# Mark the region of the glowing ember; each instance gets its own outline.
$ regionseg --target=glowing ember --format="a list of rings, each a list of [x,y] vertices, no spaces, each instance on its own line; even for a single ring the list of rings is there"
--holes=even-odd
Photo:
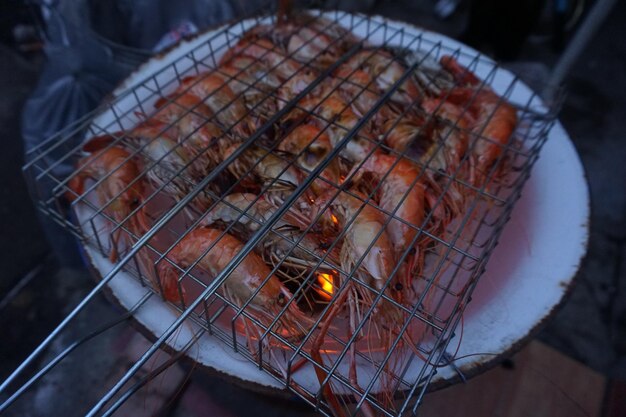
[[[335,225],[338,225],[339,222],[336,216],[332,214],[331,215],[331,219]],[[323,273],[322,275],[324,275]]]
[[[330,300],[334,291],[333,283],[333,279],[332,275],[324,273],[318,273],[318,282],[321,286],[321,289],[317,291],[325,300]]]

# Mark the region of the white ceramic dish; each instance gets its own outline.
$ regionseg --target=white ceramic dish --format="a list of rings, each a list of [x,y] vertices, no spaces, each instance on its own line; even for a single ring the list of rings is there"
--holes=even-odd
[[[486,368],[497,356],[509,353],[531,335],[559,304],[571,282],[585,253],[588,236],[589,196],[583,169],[573,146],[561,124],[555,124],[519,200],[481,279],[465,312],[463,338],[457,356],[473,355],[456,360],[456,366],[468,376]],[[137,100],[145,100],[144,107],[149,107],[158,97],[152,92],[160,89],[171,92],[177,85],[168,83],[173,77],[173,69],[162,70],[175,61],[179,72],[192,71],[195,63],[189,57],[189,52],[203,47],[207,39],[219,37],[219,28],[180,44],[169,52],[146,63],[113,93],[118,98],[112,106],[113,110],[106,111],[93,121],[96,128],[113,131],[133,126],[137,121],[137,115],[130,110],[137,107]],[[203,336],[188,354],[198,363],[243,380],[269,387],[282,388],[282,384],[250,362],[209,336]],[[136,320],[154,335],[161,335],[176,318],[176,314],[156,297],[152,297],[135,315]],[[110,289],[121,305],[129,309],[147,290],[126,273],[120,272],[110,283]],[[420,34],[433,45],[439,45],[476,55],[472,49],[444,36],[423,31],[407,24],[373,17],[369,20],[416,36]],[[86,252],[96,270],[104,277],[114,266],[92,247],[85,247]],[[179,349],[188,342],[194,330],[192,324],[186,324],[169,343],[172,348]],[[500,69],[490,82],[501,95],[514,77],[508,72]],[[455,380],[457,374],[450,366],[439,369],[432,382],[435,386]],[[509,98],[512,102],[527,103],[532,92],[519,82]],[[298,372],[298,382],[315,389],[317,381],[310,367]],[[474,68],[478,76],[487,77],[490,66],[480,63]],[[364,36],[365,25],[356,25],[353,33]],[[371,43],[381,42],[382,32],[371,36]],[[338,22],[347,24],[350,15],[345,14]],[[127,94],[128,88],[141,84],[133,94]],[[127,111],[120,124],[113,122]],[[79,219],[89,213],[78,211]],[[228,30],[232,32],[241,31],[238,26]],[[530,105],[543,106],[538,100]]]

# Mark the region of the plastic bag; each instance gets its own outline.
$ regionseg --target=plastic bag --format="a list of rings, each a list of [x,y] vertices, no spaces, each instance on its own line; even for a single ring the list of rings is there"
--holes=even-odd
[[[94,109],[111,90],[129,73],[156,49],[163,50],[198,28],[204,28],[234,17],[233,8],[227,0],[185,0],[174,2],[167,0],[67,1],[46,8],[48,37],[45,48],[48,59],[37,87],[25,105],[22,117],[22,130],[27,151]]]
[[[29,151],[95,109],[108,93],[137,66],[147,59],[155,48],[160,50],[169,47],[184,35],[234,17],[233,9],[227,0],[186,0],[174,2],[167,0],[127,0],[107,1],[67,0],[56,4],[44,6],[44,16],[47,16],[46,41],[45,49],[47,60],[36,88],[25,104],[22,114],[22,132],[25,150]],[[62,266],[76,267],[82,264],[73,238],[62,230],[57,224],[42,216],[42,226]],[[55,166],[53,176],[66,177],[74,168],[69,161]],[[53,154],[51,158],[62,157]],[[77,134],[76,141],[82,140]],[[54,185],[51,180],[50,191]]]

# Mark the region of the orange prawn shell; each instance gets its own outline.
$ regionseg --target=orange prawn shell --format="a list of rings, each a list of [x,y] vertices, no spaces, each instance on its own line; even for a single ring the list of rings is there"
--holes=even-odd
[[[360,269],[366,271],[371,278],[368,283],[378,290],[382,289],[392,272],[395,265],[392,243],[384,227],[385,217],[380,210],[360,200],[366,197],[355,191],[350,191],[358,197],[342,192],[334,198],[335,190],[330,190],[316,201],[317,207],[321,208],[330,203],[332,213],[336,214],[338,226],[348,228],[344,237],[341,251],[342,265],[345,271],[349,272],[353,268],[356,261],[363,257]],[[371,248],[368,247],[374,242]]]
[[[416,165],[405,158],[399,159],[395,156],[376,153],[365,161],[358,172],[372,172],[381,176],[383,182],[380,187],[379,198],[379,204],[382,209],[388,212],[395,212],[395,216],[408,222],[411,226],[393,219],[387,224],[387,231],[397,254],[405,250],[417,233],[416,227],[421,226],[425,214],[424,197],[424,185],[417,179],[420,175],[420,170]]]
[[[503,148],[513,133],[518,122],[517,113],[515,108],[486,85],[480,86],[481,80],[468,69],[463,66],[453,57],[446,55],[441,58],[440,62],[442,66],[452,74],[460,86],[452,88],[447,94],[447,100],[458,105],[469,105],[469,110],[474,118],[471,128],[479,136],[473,151],[474,157],[477,161],[477,169],[483,173],[487,171],[492,163],[503,153]],[[475,185],[478,180],[474,180]]]
[[[78,173],[69,181],[68,186],[71,191],[67,194],[69,201],[74,201],[79,196],[83,194],[85,181],[89,178],[97,180],[107,176],[105,180],[97,186],[96,191],[99,196],[101,204],[108,204],[112,198],[116,198],[108,207],[114,210],[118,210],[140,198],[143,192],[143,181],[137,181],[130,186],[128,185],[140,175],[140,170],[136,163],[132,160],[129,152],[118,146],[113,147],[96,152],[81,159],[78,164]]]
[[[331,152],[333,148],[329,135],[315,124],[300,124],[284,138],[279,145],[279,149],[298,156],[298,160],[302,167],[310,171],[314,170]],[[338,160],[334,159],[321,173],[322,177],[334,184],[338,184],[340,181],[341,171]],[[329,188],[330,184],[323,181],[315,180],[312,186],[315,193],[318,194]]]
[[[167,256],[171,261],[183,267],[193,264],[201,255],[202,257],[198,265],[212,276],[218,275],[226,266],[243,248],[243,244],[234,237],[219,230],[205,227],[192,230]],[[251,305],[260,309],[271,309],[278,301],[279,295],[283,290],[277,278],[270,276],[270,270],[260,257],[251,251],[223,282],[223,289],[236,298],[237,303],[241,304],[248,300],[252,299]],[[179,295],[174,282],[170,281],[163,284],[166,299],[173,301],[178,301]],[[159,267],[160,276],[164,277],[172,267],[169,263],[163,262]],[[255,291],[260,286],[261,290],[253,297]]]

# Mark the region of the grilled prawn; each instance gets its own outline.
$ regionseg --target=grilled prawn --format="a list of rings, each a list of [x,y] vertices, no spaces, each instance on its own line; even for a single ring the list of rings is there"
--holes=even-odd
[[[392,242],[385,228],[385,217],[381,211],[364,202],[366,197],[356,191],[342,192],[335,196],[332,190],[316,201],[319,209],[330,208],[330,214],[323,212],[323,219],[330,218],[335,227],[345,230],[341,251],[341,264],[340,281],[337,285],[340,290],[333,307],[324,319],[322,329],[313,341],[311,355],[316,361],[323,363],[320,350],[331,322],[343,308],[348,310],[348,323],[347,336],[350,338],[357,334],[357,325],[366,319],[370,321],[366,331],[373,332],[380,341],[384,349],[389,349],[395,337],[402,332],[404,316],[402,312],[390,302],[382,299],[375,304],[377,294],[384,293],[393,299],[389,286],[395,262]],[[354,386],[360,388],[357,375],[355,343],[351,343],[349,349],[349,381]],[[324,389],[324,395],[338,412],[338,400],[330,387]],[[375,411],[366,404],[363,410],[367,416],[375,416]],[[327,377],[322,370],[316,373],[321,383]],[[402,337],[408,344],[413,344],[407,332]],[[352,274],[352,278],[348,282],[345,273]],[[369,317],[364,314],[373,308]]]
[[[271,40],[267,38],[268,31],[262,25],[252,30],[247,32],[234,47],[230,48],[220,61],[220,65],[227,65],[229,62],[237,57],[247,57],[261,62],[266,69],[274,74],[283,82],[296,74],[303,65],[284,53],[280,46],[276,44]]]
[[[310,97],[304,100],[300,107],[312,112],[319,117],[313,117],[312,121],[325,131],[329,138],[332,146],[335,147],[356,125],[360,119],[351,106],[337,94],[331,94],[320,98],[316,97]],[[374,149],[376,145],[372,136],[367,128],[363,128],[354,136],[350,140],[345,147],[341,150],[340,155],[349,161],[355,163],[364,160]]]
[[[517,113],[513,106],[497,94],[488,86],[481,86],[481,81],[466,68],[461,65],[451,56],[443,56],[440,61],[441,65],[450,72],[461,86],[453,88],[443,96],[446,100],[459,106],[468,107],[470,117],[469,127],[476,136],[471,156],[471,165],[470,182],[476,186],[482,186],[489,170],[502,154],[504,148],[512,136],[517,123]]]
[[[233,91],[237,96],[241,97],[250,113],[249,117],[256,119],[255,123],[259,126],[272,114],[276,113],[278,106],[277,100],[270,93],[278,89],[281,85],[281,79],[272,72],[267,69],[262,63],[255,59],[247,56],[236,55],[219,67],[219,72],[227,77]]]
[[[381,182],[378,194],[379,206],[385,211],[404,221],[396,219],[390,219],[386,229],[394,249],[397,258],[409,247],[417,233],[417,227],[421,226],[425,217],[424,196],[424,186],[420,181],[420,169],[406,158],[387,155],[377,152],[364,161],[362,165],[358,167],[357,172],[353,180],[357,181],[366,173],[371,173]]]
[[[276,207],[281,206],[289,196],[304,180],[305,174],[295,166],[284,159],[259,147],[253,145],[244,150],[236,160],[228,166],[229,171],[238,179],[243,186],[251,189],[258,188],[259,184],[264,186],[264,195],[267,201]],[[292,215],[301,216],[310,210],[310,203],[315,197],[311,190],[307,190],[296,206],[292,208]],[[236,150],[239,145],[233,145],[223,150],[223,158],[227,158]]]
[[[180,94],[191,94],[201,99],[212,111],[217,119],[226,130],[232,130],[241,137],[246,137],[256,130],[257,127],[254,119],[247,117],[248,111],[241,96],[235,94],[229,84],[227,78],[216,72],[204,73],[194,77],[188,77],[183,79],[177,91]]]
[[[163,123],[167,128],[168,135],[175,138],[186,150],[190,155],[195,156],[199,155],[195,168],[199,175],[205,175],[209,172],[211,167],[220,162],[211,151],[220,142],[227,142],[229,138],[221,127],[216,124],[212,110],[199,98],[189,93],[160,99],[155,104],[157,111],[150,118],[151,125],[157,121]]]
[[[385,92],[404,75],[406,70],[405,66],[386,50],[371,50],[366,49],[357,53],[346,62],[341,70],[343,76],[350,74],[350,70],[355,71],[363,71],[367,76],[362,73],[357,72],[360,89],[367,88],[381,94]],[[392,95],[392,99],[404,105],[408,105],[418,100],[421,96],[421,91],[415,80],[409,77],[398,88]]]
[[[335,226],[346,230],[341,251],[341,264],[343,271],[349,272],[356,268],[356,276],[362,281],[377,290],[382,290],[391,276],[391,272],[395,263],[393,246],[385,227],[385,215],[370,204],[365,204],[366,197],[356,191],[342,192],[333,199],[334,189],[315,201],[319,208],[328,205],[334,217],[331,218]],[[357,261],[362,258],[362,262],[357,267]]]
[[[300,219],[287,212],[274,225],[271,232],[264,237],[260,254],[266,262],[273,266],[279,266],[277,274],[286,280],[291,280],[305,278],[312,268],[316,266],[325,254],[318,236],[304,233],[300,228],[305,226]],[[249,237],[261,227],[275,213],[276,209],[261,197],[248,193],[235,193],[227,196],[213,207],[202,220],[202,224],[211,225],[219,221],[228,224],[236,223],[242,226],[239,230],[243,229],[242,236]],[[330,254],[317,270],[321,271],[336,269],[337,262],[334,255]]]
[[[330,138],[326,133],[314,124],[301,124],[291,131],[279,144],[279,149],[296,156],[297,161],[301,167],[310,172],[314,170],[331,152],[333,148]],[[331,184],[339,184],[341,176],[341,168],[338,159],[334,159],[330,163],[322,172],[320,176],[325,180],[317,179],[313,182],[312,187],[314,192],[319,195],[329,188]]]
[[[77,171],[67,185],[70,190],[67,194],[69,200],[73,201],[85,192],[85,184],[88,179],[96,182],[95,190],[99,206],[103,208],[103,212],[114,221],[114,229],[110,235],[111,247],[109,257],[113,263],[117,260],[119,252],[118,244],[122,239],[128,247],[132,242],[132,237],[121,229],[122,226],[135,236],[141,236],[149,229],[144,206],[144,180],[141,176],[141,170],[135,157],[125,149],[117,145],[111,145],[110,139],[106,137],[95,137],[86,143],[82,148],[91,154],[78,161]]]
[[[192,158],[188,151],[189,147],[185,147],[176,141],[175,132],[169,130],[165,124],[151,120],[138,126],[126,135],[127,141],[141,148],[141,154],[145,159],[145,165],[149,167],[147,171],[147,177],[155,187],[177,202],[184,198],[187,194],[191,192],[196,183],[206,174],[211,166],[204,158]],[[201,192],[190,203],[197,211],[204,212],[209,205],[211,199],[205,192]],[[186,208],[187,215],[193,217],[192,213]],[[216,186],[212,184],[209,189]]]
[[[242,307],[245,303],[258,320],[268,327],[276,317],[280,317],[278,321],[278,331],[287,337],[292,338],[302,334],[310,320],[297,306],[292,295],[276,276],[271,274],[270,270],[260,257],[251,251],[225,280],[219,291],[228,300],[238,307]],[[211,276],[217,276],[243,248],[243,244],[234,237],[222,231],[206,227],[199,227],[190,232],[167,254],[167,258],[180,268],[185,269],[195,264]],[[185,294],[185,290],[181,287],[179,292],[178,278],[179,272],[169,261],[162,261],[158,267],[158,274],[165,298],[172,302],[179,302]]]

